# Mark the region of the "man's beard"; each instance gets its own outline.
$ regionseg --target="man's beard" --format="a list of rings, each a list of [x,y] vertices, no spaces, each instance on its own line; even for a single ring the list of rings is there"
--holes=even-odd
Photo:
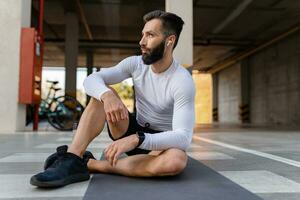
[[[158,61],[163,58],[165,47],[165,40],[163,40],[159,45],[151,50],[149,51],[151,52],[142,54],[142,59],[145,64],[148,65],[152,64]]]

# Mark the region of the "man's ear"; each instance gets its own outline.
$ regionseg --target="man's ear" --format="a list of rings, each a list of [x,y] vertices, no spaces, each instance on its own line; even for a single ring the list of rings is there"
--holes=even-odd
[[[171,35],[171,37],[170,35],[167,42],[167,46],[171,46],[170,45],[175,43],[176,37],[175,35]]]

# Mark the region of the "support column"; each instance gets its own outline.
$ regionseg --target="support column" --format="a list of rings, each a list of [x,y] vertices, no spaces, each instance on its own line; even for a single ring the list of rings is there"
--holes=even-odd
[[[3,24],[0,28],[0,46],[1,50],[0,57],[0,97],[0,133],[13,133],[17,131],[24,131],[25,127],[26,111],[26,106],[22,104],[18,104],[19,79],[20,59],[20,35],[22,27],[30,27],[31,11],[31,0],[23,0],[21,1],[0,1],[0,24]]]
[[[94,66],[93,59],[93,55],[94,55],[92,51],[87,51],[86,54],[86,62],[87,72],[87,76],[91,74],[92,74],[93,70],[93,64]],[[86,105],[88,104],[90,100],[90,96],[88,95],[86,95],[86,100],[87,98]]]
[[[181,17],[185,23],[178,42],[177,46],[174,51],[174,56],[177,61],[190,70],[193,65],[193,0],[167,0],[165,1],[166,7],[166,11],[174,13]]]
[[[92,74],[93,70],[93,68],[94,62],[93,64],[94,59],[94,55],[92,51],[87,51],[86,54],[86,62],[87,72],[87,76],[91,74]]]
[[[78,39],[79,29],[78,18],[76,12],[72,11],[66,11],[65,16],[66,23],[65,48],[65,66],[66,70],[65,77],[65,92],[66,94],[71,96],[76,97],[76,76],[77,68],[78,46]]]
[[[239,106],[239,116],[242,123],[249,123],[250,121],[250,73],[249,68],[248,59],[244,60],[243,60],[241,64],[241,87],[241,94]]]
[[[213,122],[217,122],[219,121],[218,116],[219,115],[218,112],[218,97],[219,99],[218,94],[218,75],[219,77],[218,73],[214,73],[216,74],[212,74],[212,78],[213,90],[213,107],[212,105],[213,109],[212,113],[213,115]]]

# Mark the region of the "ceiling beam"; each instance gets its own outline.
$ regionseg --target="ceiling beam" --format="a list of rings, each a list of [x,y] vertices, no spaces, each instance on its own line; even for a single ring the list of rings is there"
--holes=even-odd
[[[194,40],[194,46],[208,46],[212,45],[225,46],[252,46],[250,45],[254,42],[253,41],[247,40],[239,40],[221,39],[206,39],[199,37],[195,37]]]
[[[89,39],[89,40],[93,40],[93,37],[89,26],[87,21],[86,16],[83,9],[82,4],[81,5],[80,0],[76,0],[76,2],[78,9],[79,14],[81,21],[83,24],[87,35]]]
[[[138,41],[132,41],[114,40],[92,40],[94,41],[88,40],[79,40],[79,47],[82,48],[113,48],[132,49],[139,49],[140,47]],[[51,43],[61,47],[65,45],[65,40],[62,38],[58,39],[45,39],[45,43]]]
[[[214,29],[212,33],[215,34],[219,33],[220,32],[229,24],[241,14],[253,0],[243,0],[227,17],[216,27]]]
[[[256,47],[250,48],[249,49],[242,52],[238,53],[227,59],[222,62],[216,64],[205,69],[204,72],[211,73],[213,74],[222,70],[235,64],[248,57],[277,42],[296,32],[300,30],[300,23],[299,23],[292,27],[288,30],[265,42]]]
[[[46,27],[51,31],[56,38],[60,38],[59,34],[55,31],[55,30],[45,19],[44,17],[43,22],[45,26]],[[31,17],[35,19],[35,23],[37,23],[34,25],[39,26],[37,25],[38,21],[39,13],[38,9],[34,6],[32,6],[32,14],[34,15]],[[46,36],[44,32],[44,37]]]
[[[81,39],[79,41],[79,47],[89,48],[123,48],[134,49],[138,49],[140,48],[138,39],[137,41],[132,40],[128,41],[124,40],[108,40],[94,39],[93,41],[89,40]],[[226,46],[245,47],[249,47],[253,44],[249,41],[221,40],[207,40],[194,38],[194,46],[208,46],[212,45],[221,46]],[[55,44],[59,46],[63,46],[65,41],[64,38],[45,38],[45,42]]]

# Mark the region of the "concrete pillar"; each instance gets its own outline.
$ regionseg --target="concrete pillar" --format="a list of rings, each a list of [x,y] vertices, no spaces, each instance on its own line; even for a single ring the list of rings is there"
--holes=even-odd
[[[93,60],[93,56],[94,56],[92,51],[87,51],[86,54],[86,62],[87,72],[87,76],[91,74],[93,71],[93,64],[94,66]]]
[[[87,72],[87,76],[91,74],[92,74],[93,70],[93,64],[94,66],[93,59],[93,52],[91,51],[87,51],[86,54],[86,62]],[[87,98],[86,105],[87,105],[90,100],[90,96],[88,95],[86,95],[86,100]]]
[[[239,113],[239,109],[241,93],[241,77],[240,73],[241,69],[241,65],[242,64],[238,63],[234,65],[218,72],[218,122],[223,123],[240,124]]]
[[[9,1],[0,1],[0,61],[1,59],[0,66],[0,133],[12,133],[16,131],[23,131],[25,128],[26,106],[18,103],[19,74],[20,56],[20,35],[22,27],[30,27],[31,9],[31,0],[11,0]]]
[[[213,110],[212,112],[213,116],[213,122],[218,122],[218,102],[219,104],[218,99],[218,73],[216,73],[212,75],[212,79],[213,91],[213,100],[212,104]]]
[[[193,0],[166,0],[165,3],[167,12],[171,12],[176,14],[182,18],[185,23],[179,40],[177,46],[174,51],[174,56],[177,61],[186,67],[189,68],[193,66]]]
[[[243,60],[241,64],[241,70],[240,74],[241,78],[241,93],[239,107],[239,116],[242,123],[249,123],[250,121],[250,75],[248,59],[244,60]]]
[[[65,81],[65,92],[66,94],[71,96],[76,97],[76,77],[77,67],[78,49],[79,25],[78,18],[76,12],[72,11],[66,11],[65,16],[66,25],[65,44],[65,66],[66,70]]]

